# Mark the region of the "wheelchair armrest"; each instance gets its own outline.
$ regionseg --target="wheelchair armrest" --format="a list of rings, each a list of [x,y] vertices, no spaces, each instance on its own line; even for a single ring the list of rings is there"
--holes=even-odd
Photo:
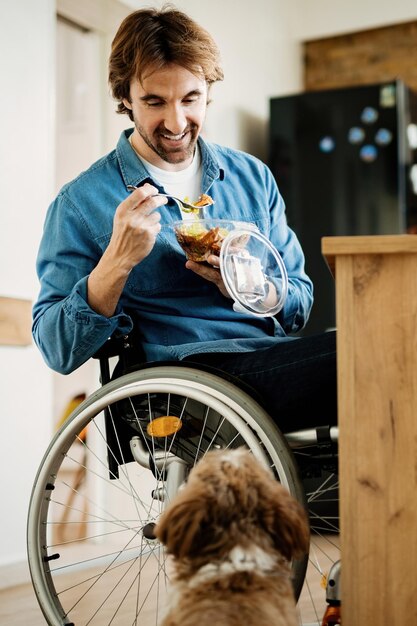
[[[116,336],[118,337],[111,336],[99,349],[93,356],[93,358],[98,359],[100,364],[100,378],[101,386],[109,382],[111,378],[110,365],[110,357],[119,357],[119,363],[121,359],[125,360],[126,356],[125,355],[132,346],[131,342],[128,335],[124,336]]]
[[[93,356],[93,358],[101,360],[104,359],[108,359],[115,356],[119,356],[127,349],[132,347],[129,335],[125,335],[116,337],[112,336],[101,346]]]
[[[139,334],[135,329],[128,335],[116,336],[111,336],[97,351],[92,357],[98,359],[100,364],[101,384],[105,384],[110,381],[111,377],[118,376],[127,371],[129,367],[146,362],[145,354],[141,346]],[[112,374],[110,372],[110,357],[118,357],[118,361]]]

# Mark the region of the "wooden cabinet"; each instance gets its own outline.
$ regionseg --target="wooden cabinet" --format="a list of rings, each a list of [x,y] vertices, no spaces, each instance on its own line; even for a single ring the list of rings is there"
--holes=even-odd
[[[343,617],[343,626],[400,626],[417,623],[417,293],[417,237],[413,235],[323,238],[322,250],[335,276],[337,337],[339,448]]]

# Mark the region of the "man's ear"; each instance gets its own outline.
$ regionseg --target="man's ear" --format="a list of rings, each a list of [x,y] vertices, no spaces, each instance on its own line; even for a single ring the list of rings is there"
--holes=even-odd
[[[132,106],[130,101],[126,98],[123,98],[122,102],[127,109],[132,110]]]

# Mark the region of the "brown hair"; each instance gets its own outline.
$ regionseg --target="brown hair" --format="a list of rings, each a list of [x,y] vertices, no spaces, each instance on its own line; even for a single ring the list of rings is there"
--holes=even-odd
[[[196,75],[203,75],[208,85],[223,79],[223,72],[219,64],[219,52],[216,44],[208,32],[181,11],[169,5],[165,5],[161,10],[151,8],[138,10],[127,16],[120,26],[113,41],[109,61],[109,82],[113,96],[118,102],[117,113],[126,113],[133,119],[131,111],[123,103],[124,98],[130,101],[130,83],[133,78],[142,79],[147,70],[154,71],[162,68],[170,63],[180,65]]]

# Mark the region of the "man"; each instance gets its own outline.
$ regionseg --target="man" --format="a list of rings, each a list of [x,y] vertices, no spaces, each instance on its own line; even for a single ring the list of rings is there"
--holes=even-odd
[[[145,9],[134,12],[123,21],[114,39],[109,64],[109,82],[120,113],[128,114],[135,127],[122,133],[117,148],[63,188],[48,212],[37,265],[42,290],[34,309],[33,335],[49,367],[66,374],[90,358],[112,334],[128,334],[135,325],[147,360],[184,360],[212,365],[253,385],[269,411],[283,429],[336,421],[335,334],[297,339],[289,336],[305,326],[312,304],[312,285],[304,270],[304,257],[297,238],[286,223],[284,204],[269,168],[250,155],[203,141],[201,133],[212,83],[224,77],[218,61],[218,48],[208,33],[187,16],[174,8],[158,10]],[[194,200],[202,193],[208,193],[216,203],[209,208],[211,217],[251,222],[273,243],[283,258],[289,277],[288,297],[277,319],[256,317],[235,311],[218,269],[219,259],[213,255],[207,264],[186,261],[171,224],[182,217],[178,206],[157,195],[160,191]]]

